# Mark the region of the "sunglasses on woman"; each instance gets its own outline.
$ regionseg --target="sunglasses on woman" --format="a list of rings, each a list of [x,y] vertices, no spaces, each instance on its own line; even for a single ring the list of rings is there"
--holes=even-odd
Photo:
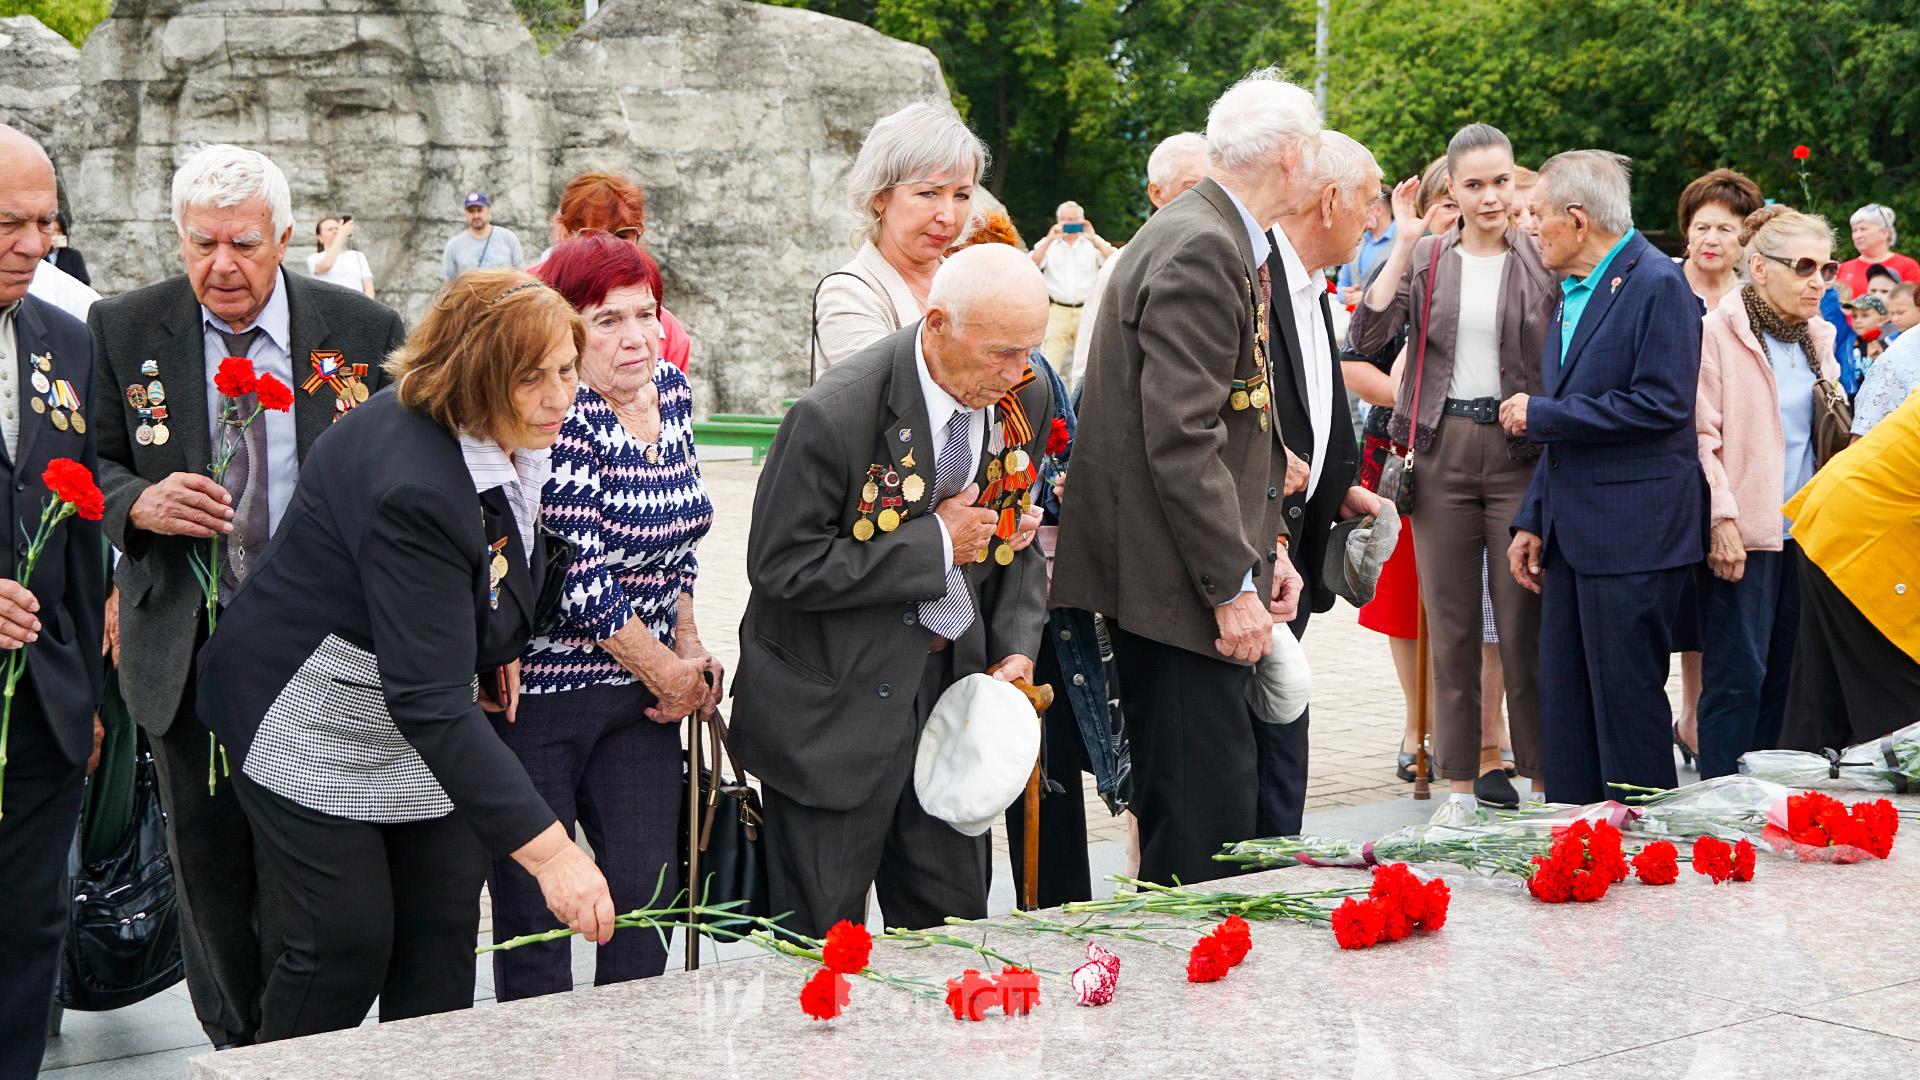
[[[1763,257],[1787,267],[1800,279],[1806,279],[1817,271],[1823,280],[1830,283],[1836,280],[1839,270],[1839,262],[1831,260],[1821,262],[1808,257],[1803,257],[1793,260],[1761,252]]]

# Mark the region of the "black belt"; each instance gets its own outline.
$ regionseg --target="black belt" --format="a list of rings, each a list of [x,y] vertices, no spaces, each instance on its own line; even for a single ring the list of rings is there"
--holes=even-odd
[[[1479,398],[1468,400],[1464,399],[1446,398],[1443,409],[1444,415],[1468,418],[1480,424],[1497,423],[1500,401],[1496,398]]]
[[[1054,306],[1073,309],[1077,309],[1085,307],[1084,302],[1068,304],[1050,298],[1050,303]]]

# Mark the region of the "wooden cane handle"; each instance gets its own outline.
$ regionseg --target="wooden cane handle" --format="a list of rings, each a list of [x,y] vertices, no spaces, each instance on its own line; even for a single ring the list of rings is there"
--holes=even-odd
[[[1050,709],[1055,697],[1055,691],[1049,683],[1036,686],[1022,679],[1015,679],[1012,684],[1026,696],[1038,714],[1044,715]]]

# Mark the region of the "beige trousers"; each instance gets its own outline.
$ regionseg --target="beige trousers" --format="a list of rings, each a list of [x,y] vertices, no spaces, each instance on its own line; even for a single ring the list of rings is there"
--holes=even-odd
[[[1050,302],[1046,334],[1041,347],[1042,354],[1059,371],[1066,371],[1073,357],[1074,345],[1085,307],[1070,307]]]

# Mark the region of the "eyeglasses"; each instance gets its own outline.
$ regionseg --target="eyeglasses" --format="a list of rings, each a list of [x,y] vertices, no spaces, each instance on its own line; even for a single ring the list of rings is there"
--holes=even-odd
[[[1820,262],[1808,257],[1792,260],[1762,252],[1758,252],[1765,258],[1787,267],[1800,279],[1810,278],[1817,270],[1824,282],[1833,282],[1837,277],[1839,270],[1839,262],[1831,260]]]
[[[644,231],[640,226],[629,226],[612,230],[615,236],[628,242],[637,244]]]

